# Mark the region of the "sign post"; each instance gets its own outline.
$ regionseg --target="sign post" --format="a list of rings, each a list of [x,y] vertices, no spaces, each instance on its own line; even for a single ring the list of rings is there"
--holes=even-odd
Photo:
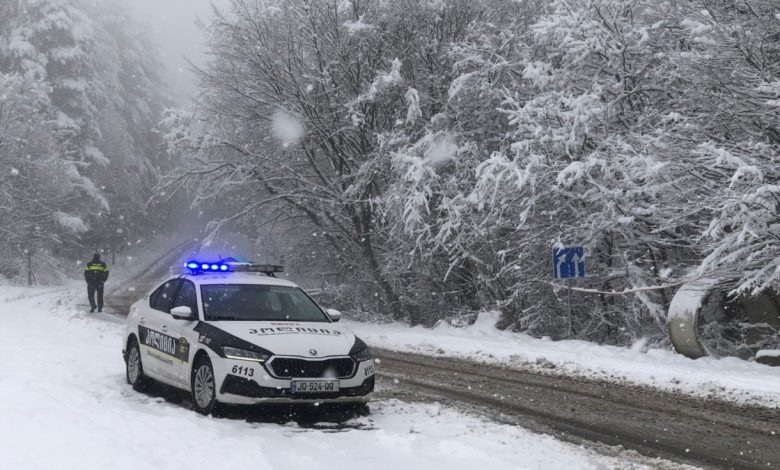
[[[572,333],[572,318],[573,314],[572,310],[571,289],[571,278],[567,278],[568,301],[568,318],[567,333],[567,337],[571,337]]]
[[[566,279],[567,283],[568,297],[568,329],[567,336],[571,336],[572,324],[571,280],[574,278],[584,278],[586,274],[584,250],[583,247],[575,246],[576,247],[553,248],[552,253],[553,279]]]

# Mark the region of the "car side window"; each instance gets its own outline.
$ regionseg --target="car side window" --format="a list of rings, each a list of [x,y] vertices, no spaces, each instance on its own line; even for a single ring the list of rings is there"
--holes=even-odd
[[[149,305],[152,309],[153,308],[157,298],[158,297],[163,286],[159,286],[152,294],[150,294],[149,301]]]
[[[193,313],[197,314],[198,310],[197,308],[196,291],[194,283],[184,280],[178,293],[171,307],[172,308],[180,306],[189,306]]]
[[[153,309],[169,313],[171,306],[173,300],[180,283],[180,279],[171,279],[164,284],[157,290],[159,291],[152,306]]]

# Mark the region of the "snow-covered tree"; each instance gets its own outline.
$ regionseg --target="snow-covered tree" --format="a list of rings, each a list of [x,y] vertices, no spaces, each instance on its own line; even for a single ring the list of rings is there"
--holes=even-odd
[[[754,1],[734,4],[723,2],[701,2],[700,9],[690,9],[680,27],[690,49],[686,59],[687,79],[691,92],[690,100],[691,120],[695,120],[703,131],[696,138],[696,146],[692,154],[697,157],[699,172],[708,179],[709,201],[715,212],[705,233],[704,259],[699,269],[700,273],[730,281],[735,294],[757,293],[768,289],[777,291],[780,286],[780,257],[778,207],[780,176],[777,164],[780,157],[780,11],[773,1]]]
[[[378,205],[390,174],[392,151],[408,132],[422,133],[421,115],[438,113],[448,90],[449,58],[446,53],[449,43],[462,37],[479,11],[468,2],[310,1],[278,1],[233,0],[230,14],[216,18],[209,30],[215,62],[201,73],[211,124],[208,149],[210,162],[204,167],[197,162],[191,174],[200,176],[203,194],[242,194],[239,209],[216,225],[274,206],[274,220],[282,219],[303,227],[329,247],[320,251],[323,263],[336,266],[340,274],[400,315],[397,289],[383,259],[388,250],[388,235]]]
[[[143,37],[143,32],[126,19],[119,4],[56,0],[9,0],[0,7],[0,101],[7,124],[0,139],[15,146],[14,152],[2,153],[2,167],[12,169],[15,179],[12,217],[35,232],[13,230],[19,239],[26,241],[25,250],[60,250],[60,256],[84,246],[88,251],[100,246],[115,232],[115,227],[108,227],[104,217],[122,210],[129,219],[143,215],[147,193],[156,182],[156,160],[160,151],[160,138],[152,131],[162,111],[162,85],[157,75],[153,49]]]
[[[665,330],[667,308],[676,285],[701,276],[729,280],[737,293],[777,288],[777,184],[780,21],[776,4],[769,0],[742,2],[649,0],[517,1],[382,1],[233,0],[231,11],[210,25],[214,62],[200,74],[205,98],[197,119],[171,119],[180,124],[167,133],[174,152],[186,151],[189,170],[168,180],[173,191],[188,182],[197,187],[197,203],[213,201],[229,214],[213,222],[215,228],[251,216],[244,229],[274,225],[302,265],[336,273],[335,277],[353,289],[352,300],[377,295],[383,308],[416,321],[431,321],[458,312],[500,307],[506,326],[538,334],[564,335],[569,328],[561,286],[551,281],[553,246],[584,245],[589,273],[574,296],[573,334],[598,341],[623,342]]]

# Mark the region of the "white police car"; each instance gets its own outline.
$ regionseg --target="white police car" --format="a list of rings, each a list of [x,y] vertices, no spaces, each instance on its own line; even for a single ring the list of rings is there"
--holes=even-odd
[[[123,349],[126,365],[127,381],[137,390],[143,390],[154,380],[191,392],[194,409],[207,415],[223,404],[298,403],[332,403],[365,404],[374,390],[375,367],[367,345],[347,329],[336,325],[341,315],[337,310],[324,310],[294,283],[273,277],[273,273],[281,271],[281,267],[270,265],[262,266],[221,261],[216,263],[187,262],[191,273],[172,278],[132,305],[126,321]]]

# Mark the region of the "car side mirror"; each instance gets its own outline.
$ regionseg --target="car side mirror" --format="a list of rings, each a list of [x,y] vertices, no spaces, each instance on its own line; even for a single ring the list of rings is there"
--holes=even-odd
[[[337,322],[341,319],[342,315],[342,313],[338,310],[330,308],[331,309],[326,309],[326,312],[330,318],[333,322]]]
[[[178,306],[171,309],[170,313],[174,319],[183,320],[192,320],[196,319],[196,317],[189,306]]]

